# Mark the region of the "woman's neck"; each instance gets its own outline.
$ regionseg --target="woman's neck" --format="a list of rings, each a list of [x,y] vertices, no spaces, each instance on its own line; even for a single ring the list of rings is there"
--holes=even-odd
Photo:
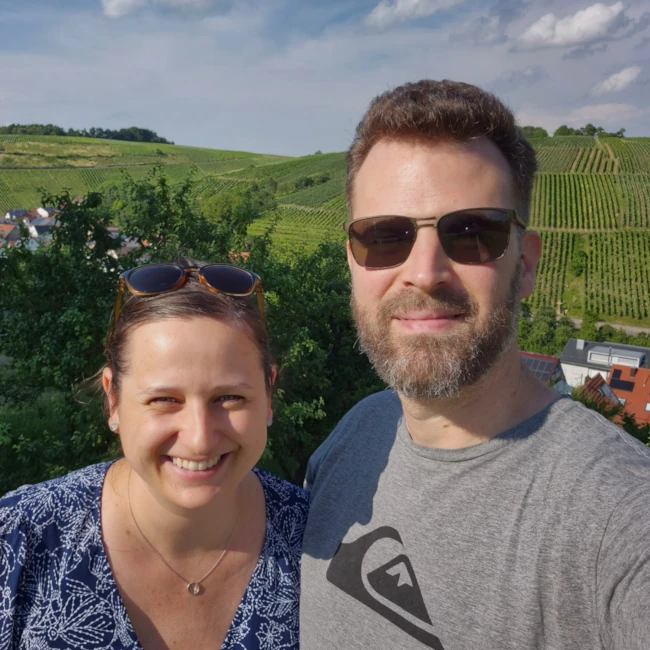
[[[114,490],[120,503],[123,518],[129,527],[135,528],[135,535],[166,558],[182,558],[216,550],[222,550],[227,546],[237,521],[245,518],[245,513],[249,480],[254,476],[246,477],[238,487],[222,492],[205,506],[192,509],[184,509],[169,503],[154,493],[125,459],[115,464]]]

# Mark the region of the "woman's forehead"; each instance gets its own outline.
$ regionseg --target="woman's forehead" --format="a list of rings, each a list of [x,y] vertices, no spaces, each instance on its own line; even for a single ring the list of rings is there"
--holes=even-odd
[[[168,319],[142,324],[133,331],[127,348],[128,370],[130,374],[154,373],[167,375],[182,374],[202,371],[223,372],[223,368],[232,367],[241,373],[260,366],[260,354],[247,332],[228,323],[207,317],[200,317],[188,319]]]

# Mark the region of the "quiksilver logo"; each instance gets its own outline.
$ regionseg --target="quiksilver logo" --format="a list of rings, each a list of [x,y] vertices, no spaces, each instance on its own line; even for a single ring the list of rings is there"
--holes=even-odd
[[[406,553],[398,531],[390,527],[382,527],[350,543],[342,543],[330,563],[326,576],[328,581],[377,613],[426,646],[438,650],[445,650],[433,632],[432,625],[412,564]]]

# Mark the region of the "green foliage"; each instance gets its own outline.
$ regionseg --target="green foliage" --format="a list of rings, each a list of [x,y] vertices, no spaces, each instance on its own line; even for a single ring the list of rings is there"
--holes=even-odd
[[[582,250],[576,248],[573,252],[569,269],[572,274],[576,277],[581,276],[584,272],[586,267],[587,259],[587,254]]]
[[[617,131],[612,133],[608,133],[601,127],[597,127],[590,123],[589,123],[583,127],[575,129],[567,126],[568,125],[562,125],[556,129],[553,135],[556,136],[569,136],[573,135],[580,136],[605,136],[621,138],[624,136],[626,129],[622,128]]]
[[[181,254],[210,261],[222,261],[244,248],[251,253],[248,263],[263,279],[273,351],[279,370],[270,440],[262,463],[300,484],[310,455],[348,408],[364,396],[382,387],[366,360],[355,348],[356,336],[349,313],[349,280],[344,248],[340,242],[305,248],[285,258],[272,254],[270,232],[251,238],[247,228],[273,205],[272,185],[245,185],[200,205],[192,198],[192,181],[172,186],[159,168],[142,180],[125,179],[123,186],[111,188],[106,195],[92,194],[77,203],[67,194],[47,198],[49,203],[62,206],[52,245],[32,251],[21,245],[11,249],[0,260],[3,290],[0,296],[0,353],[12,359],[11,365],[0,370],[0,393],[5,400],[0,410],[0,488],[3,492],[21,483],[39,481],[114,454],[114,443],[102,418],[99,398],[88,392],[85,380],[101,369],[103,344],[113,303],[118,274],[144,255],[148,261],[173,259]],[[111,236],[107,226],[118,220],[126,236],[142,245],[131,254],[116,258],[111,255],[123,242]],[[43,459],[43,463],[28,463],[29,457]]]
[[[628,433],[650,447],[650,424],[646,423],[638,423],[634,415],[625,411],[621,404],[612,404],[606,400],[598,400],[586,394],[579,387],[572,392],[572,397],[589,408],[599,413],[607,419],[613,422],[622,428]]]
[[[0,126],[0,134],[8,134],[70,136],[142,142],[149,142],[169,144],[173,143],[157,135],[154,131],[138,127],[132,127],[116,130],[104,129],[99,127],[77,130],[71,128],[66,131],[62,128],[51,124],[44,125],[40,124],[11,124],[7,126]]]
[[[519,129],[526,139],[540,139],[549,137],[548,133],[543,127],[531,126],[523,126]]]

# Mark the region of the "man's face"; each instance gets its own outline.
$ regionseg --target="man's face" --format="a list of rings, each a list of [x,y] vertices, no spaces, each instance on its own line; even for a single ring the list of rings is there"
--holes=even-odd
[[[520,296],[529,294],[532,287],[530,263],[520,251],[514,225],[508,250],[499,261],[476,265],[465,265],[452,261],[443,251],[435,228],[421,228],[407,261],[395,268],[369,271],[356,264],[348,248],[348,259],[352,276],[352,306],[362,348],[368,355],[380,377],[404,396],[413,399],[453,398],[465,387],[476,383],[514,342]],[[504,157],[489,140],[481,139],[464,143],[411,140],[382,140],[371,149],[355,180],[352,204],[352,218],[376,215],[401,215],[421,218],[441,215],[464,208],[491,207],[514,208],[514,195],[511,174]]]

